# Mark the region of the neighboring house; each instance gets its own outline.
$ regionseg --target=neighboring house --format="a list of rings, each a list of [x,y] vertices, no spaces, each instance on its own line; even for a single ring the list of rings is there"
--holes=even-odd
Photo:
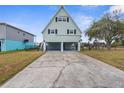
[[[0,23],[0,51],[4,51],[17,50],[28,48],[33,48],[34,46],[34,39],[35,35],[32,34],[20,29],[8,24],[4,23]]]
[[[81,33],[82,34],[81,30],[79,28],[73,20],[71,16],[67,13],[63,6],[61,6],[61,7],[49,23],[45,28],[42,33],[43,35],[43,39],[44,45],[43,49],[44,51],[49,50],[58,50],[62,51],[67,50],[76,50],[80,51]]]

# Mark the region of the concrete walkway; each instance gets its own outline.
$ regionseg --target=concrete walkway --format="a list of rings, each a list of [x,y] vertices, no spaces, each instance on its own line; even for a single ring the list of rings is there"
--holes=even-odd
[[[2,87],[16,87],[20,88],[27,87],[33,88],[31,87],[37,88],[52,87],[52,88],[56,87],[63,88],[67,87],[68,88],[77,88],[82,87],[80,88],[87,87],[101,88],[114,87],[124,87],[124,72],[111,66],[106,64],[102,62],[92,58],[85,55],[83,55],[77,52],[47,52],[47,53],[38,59],[15,76],[3,85]]]

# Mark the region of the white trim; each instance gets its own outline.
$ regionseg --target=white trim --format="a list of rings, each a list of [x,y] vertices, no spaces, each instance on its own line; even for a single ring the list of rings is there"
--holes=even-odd
[[[58,31],[57,29],[49,29],[48,31],[50,31],[50,33],[48,32],[49,34],[47,35],[57,35]],[[56,32],[57,30],[57,34]]]
[[[76,34],[77,32],[78,31],[75,29],[67,29],[69,30],[69,34],[68,32],[67,35],[76,35],[75,32],[75,30],[76,30]]]
[[[46,42],[44,42],[43,45],[43,50],[45,53],[46,49]]]
[[[80,51],[80,42],[78,42],[78,51]]]
[[[61,42],[61,52],[63,52],[63,42]]]

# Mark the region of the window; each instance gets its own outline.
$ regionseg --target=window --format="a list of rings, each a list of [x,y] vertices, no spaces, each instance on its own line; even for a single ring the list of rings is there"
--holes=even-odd
[[[73,34],[73,30],[70,30],[70,34]]]
[[[76,29],[67,29],[67,34],[73,34],[71,35],[76,34]]]
[[[51,30],[50,33],[53,34],[56,32],[53,30]]]
[[[23,36],[25,36],[25,33],[23,33]]]
[[[69,17],[64,16],[60,16],[55,18],[56,22],[62,22],[60,21],[65,22],[69,22]]]
[[[57,32],[58,34],[57,29],[48,29],[48,34],[57,34]]]
[[[63,18],[63,21],[66,22],[66,18]]]
[[[18,31],[18,35],[20,32],[21,31]]]
[[[62,21],[63,19],[64,18],[60,17],[59,16],[58,21]]]

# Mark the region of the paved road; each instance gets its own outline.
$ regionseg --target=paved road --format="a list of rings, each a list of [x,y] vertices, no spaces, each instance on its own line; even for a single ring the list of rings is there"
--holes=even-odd
[[[96,88],[119,87],[124,87],[124,72],[120,70],[106,64],[90,57],[81,54],[77,52],[57,52],[53,51],[55,52],[48,52],[44,55],[38,59],[19,73],[14,77],[4,84],[2,87],[11,87],[11,88],[15,87],[19,87],[23,88],[24,87],[28,87],[33,88],[31,87],[40,88],[38,87],[45,88],[50,87],[55,88],[53,87],[62,88],[66,88],[64,87],[73,88],[79,88],[79,87],[83,88],[84,87]]]

